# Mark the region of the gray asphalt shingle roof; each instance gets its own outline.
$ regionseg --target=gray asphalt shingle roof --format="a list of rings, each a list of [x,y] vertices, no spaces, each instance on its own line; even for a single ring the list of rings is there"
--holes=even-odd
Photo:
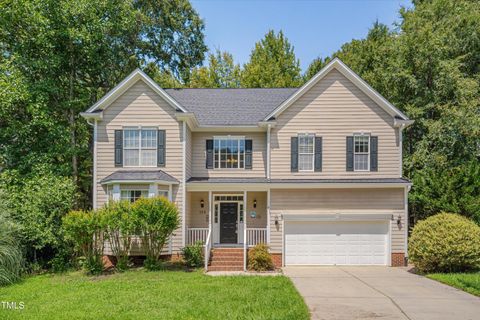
[[[136,171],[132,170],[130,171],[124,170],[120,170],[113,173],[101,180],[101,183],[104,184],[113,181],[126,181],[124,182],[133,181],[165,181],[169,182],[178,183],[179,181],[175,178],[161,170],[151,171],[141,170],[143,171]]]
[[[297,88],[253,88],[251,89],[166,89],[165,91],[181,105],[190,112],[194,113],[198,121],[202,125],[255,125],[262,120],[277,107],[297,90]]]

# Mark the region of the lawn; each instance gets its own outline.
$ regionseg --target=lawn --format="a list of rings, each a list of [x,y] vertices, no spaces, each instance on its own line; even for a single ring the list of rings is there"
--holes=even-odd
[[[283,276],[228,276],[217,277],[207,276],[200,272],[169,271],[149,272],[142,270],[134,270],[125,273],[96,277],[88,277],[76,272],[60,275],[41,275],[28,278],[17,284],[0,289],[0,319],[175,319],[308,319],[309,315],[307,307],[289,279]],[[23,310],[7,310],[1,306],[5,302],[23,302],[25,306]]]
[[[480,273],[454,273],[448,274],[438,273],[436,274],[431,274],[427,275],[427,277],[438,281],[457,288],[475,295],[480,297]]]

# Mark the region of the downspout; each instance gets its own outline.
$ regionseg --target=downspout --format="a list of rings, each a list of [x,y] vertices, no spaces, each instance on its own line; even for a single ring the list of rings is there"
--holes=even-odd
[[[271,152],[271,142],[270,144],[271,138],[271,124],[268,124],[267,131],[267,180],[270,180],[271,176],[271,166],[270,162]]]

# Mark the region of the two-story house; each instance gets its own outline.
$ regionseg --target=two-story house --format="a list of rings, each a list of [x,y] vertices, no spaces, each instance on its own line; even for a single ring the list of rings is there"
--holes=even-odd
[[[408,192],[411,184],[402,177],[402,130],[414,122],[397,109],[339,60],[334,59],[301,88],[243,89],[163,89],[140,70],[135,71],[82,115],[94,128],[93,206],[97,209],[107,202],[122,199],[134,201],[140,197],[166,196],[179,207],[182,223],[171,239],[165,254],[178,255],[182,247],[198,240],[205,242],[207,261],[211,249],[228,248],[243,251],[259,242],[268,243],[276,265],[404,265],[407,250]],[[225,259],[215,270],[239,268]]]

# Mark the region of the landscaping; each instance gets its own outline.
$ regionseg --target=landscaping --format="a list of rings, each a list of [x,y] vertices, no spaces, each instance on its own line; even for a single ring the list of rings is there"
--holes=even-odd
[[[0,319],[182,319],[308,319],[309,315],[307,307],[289,279],[283,276],[206,276],[202,272],[168,271],[147,272],[143,268],[105,276],[90,277],[78,272],[56,275],[47,274],[27,278],[21,282],[7,287],[0,288],[0,297],[6,301],[24,302],[24,310],[0,309]]]
[[[480,296],[480,273],[451,273],[447,274],[443,273],[435,273],[427,275],[428,278],[436,280],[443,283],[457,288],[477,296]]]

